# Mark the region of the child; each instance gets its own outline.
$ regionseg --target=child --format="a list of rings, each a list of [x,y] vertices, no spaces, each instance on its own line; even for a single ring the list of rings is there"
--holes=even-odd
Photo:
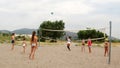
[[[22,45],[23,47],[23,53],[25,53],[25,50],[27,45],[24,37]]]
[[[109,46],[109,42],[106,40],[104,44],[104,48],[105,52],[104,50],[104,56],[106,56],[107,55],[108,57],[108,50]]]
[[[67,37],[67,47],[69,51],[71,51],[70,47],[71,43],[71,37],[69,37],[71,36]]]
[[[93,52],[91,50],[92,42],[90,38],[89,38],[87,43],[88,45],[89,53]]]
[[[82,40],[82,44],[81,51],[83,52],[84,51],[85,53],[85,40],[84,39]]]
[[[15,40],[15,33],[12,33],[11,40],[12,46],[11,50],[14,50]]]

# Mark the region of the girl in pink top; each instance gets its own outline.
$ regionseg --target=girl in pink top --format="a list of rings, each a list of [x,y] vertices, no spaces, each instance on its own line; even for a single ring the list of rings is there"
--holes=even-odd
[[[92,43],[91,39],[88,39],[87,45],[88,44],[89,53],[91,53],[91,49]]]

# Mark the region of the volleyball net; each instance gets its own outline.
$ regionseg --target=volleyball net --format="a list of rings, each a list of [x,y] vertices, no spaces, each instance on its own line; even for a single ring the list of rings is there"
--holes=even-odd
[[[80,29],[75,30],[71,29],[73,30],[59,30],[47,29],[41,29],[41,31],[52,32],[64,32],[65,33],[64,37],[71,36],[73,39],[75,36],[72,36],[72,33],[71,35],[68,33],[67,32],[75,33],[73,34],[75,35],[76,33],[76,38],[77,36],[77,32],[87,30],[95,30],[103,33],[105,35],[103,37],[93,38],[90,39],[94,41],[95,40],[99,40],[106,39],[106,31],[108,28],[103,27],[105,28],[92,29],[82,29],[84,30]],[[48,37],[46,37],[42,36],[42,38],[48,39]],[[84,39],[86,41],[89,39]],[[82,40],[78,40],[78,37],[77,40],[80,41]],[[49,37],[49,39],[50,39],[50,38]]]

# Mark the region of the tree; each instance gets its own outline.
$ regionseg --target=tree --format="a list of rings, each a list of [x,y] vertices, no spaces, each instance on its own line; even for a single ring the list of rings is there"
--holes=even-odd
[[[58,30],[64,30],[65,26],[64,28],[65,23],[61,20],[59,21],[52,21],[54,22],[50,21],[44,21],[42,24],[41,23],[38,31],[40,36],[41,35],[44,37],[48,37],[54,39],[61,38],[59,37],[63,36],[64,32],[59,31],[61,32],[57,31],[46,31],[41,29],[45,29]]]
[[[101,31],[97,31],[94,29],[90,30],[80,30],[77,34],[79,39],[83,39],[94,38],[99,38],[104,37],[104,33],[100,32]],[[107,36],[106,33],[105,35]],[[101,39],[100,41],[102,41]],[[103,40],[104,40],[104,39],[103,38]]]

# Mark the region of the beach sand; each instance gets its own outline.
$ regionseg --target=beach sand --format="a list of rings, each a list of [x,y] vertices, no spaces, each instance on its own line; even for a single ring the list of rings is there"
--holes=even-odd
[[[81,52],[81,47],[79,46],[73,46],[72,44],[71,48],[71,51],[68,51],[65,45],[49,46],[42,46],[38,47],[37,51],[36,49],[35,59],[33,60],[29,60],[30,46],[27,46],[26,51],[26,52],[24,55],[22,52],[22,48],[23,50],[22,46],[15,46],[15,49],[12,51],[10,50],[11,46],[10,44],[0,44],[0,68],[120,68],[120,48],[119,46],[115,47],[112,47],[111,60],[111,64],[108,64],[108,57],[104,57],[104,48],[100,47],[92,47],[92,53],[90,54],[88,53],[88,49],[86,46],[86,50],[83,54],[83,52]]]

